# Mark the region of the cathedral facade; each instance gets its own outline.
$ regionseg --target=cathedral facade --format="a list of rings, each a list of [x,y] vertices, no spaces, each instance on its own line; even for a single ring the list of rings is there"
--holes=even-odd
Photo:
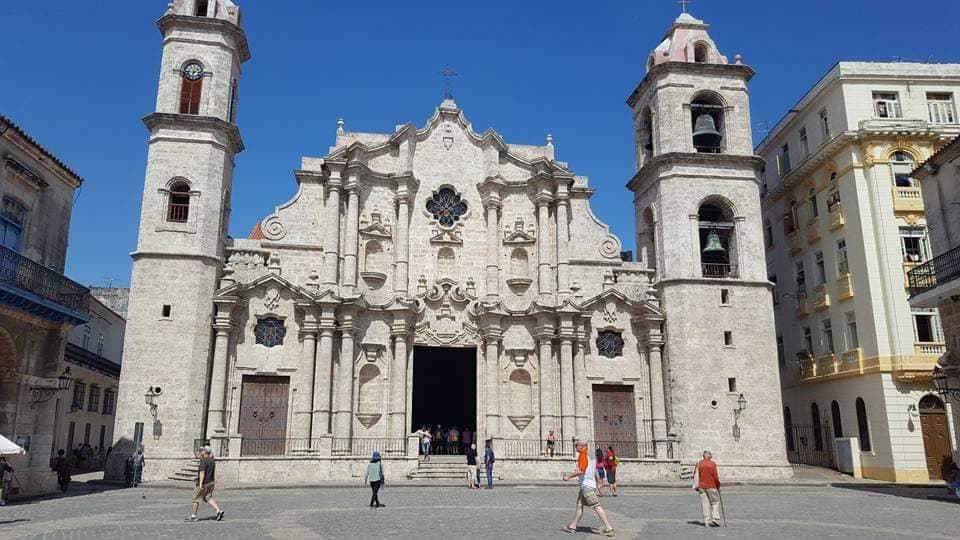
[[[629,183],[637,210],[639,262],[622,253],[620,240],[593,214],[589,181],[555,158],[551,137],[542,145],[510,144],[492,129],[478,134],[449,94],[423,126],[400,125],[391,133],[352,132],[340,121],[334,145],[325,156],[303,158],[295,171],[296,191],[241,240],[227,236],[234,155],[244,148],[235,119],[240,66],[250,57],[238,7],[227,1],[177,0],[158,23],[165,40],[156,112],[144,118],[150,134],[146,184],[133,276],[116,434],[121,449],[143,444],[153,459],[146,478],[175,478],[198,445],[210,442],[221,461],[224,481],[347,479],[378,449],[415,477],[419,450],[414,432],[424,425],[469,428],[479,443],[492,438],[501,476],[519,479],[551,477],[568,468],[574,439],[588,439],[636,462],[627,478],[673,478],[706,447],[727,463],[730,473],[742,477],[787,476],[770,292],[763,265],[757,173],[763,162],[752,156],[746,83],[753,71],[720,55],[701,22],[683,14],[650,57],[647,75],[628,100],[637,130],[637,174]],[[552,453],[544,441],[552,431],[557,441]],[[291,460],[308,460],[294,474]]]

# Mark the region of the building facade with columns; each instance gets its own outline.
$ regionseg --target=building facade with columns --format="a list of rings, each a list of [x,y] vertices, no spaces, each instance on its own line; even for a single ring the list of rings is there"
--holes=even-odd
[[[543,145],[508,144],[494,129],[478,133],[448,94],[423,126],[403,125],[388,133],[353,132],[342,121],[327,155],[303,158],[295,172],[296,192],[242,239],[227,237],[233,158],[243,147],[235,117],[237,84],[249,51],[235,4],[180,0],[158,21],[164,44],[157,111],[144,118],[151,135],[139,239],[135,254],[115,437],[119,453],[144,443],[152,459],[145,478],[176,477],[197,444],[211,441],[227,482],[344,479],[359,474],[371,450],[380,450],[405,473],[416,470],[418,447],[412,432],[424,425],[469,428],[478,440],[493,439],[500,474],[511,479],[552,477],[569,467],[573,438],[614,446],[622,458],[638,462],[627,474],[639,479],[673,477],[706,446],[725,459],[734,477],[788,476],[780,424],[770,291],[762,266],[756,157],[751,152],[746,82],[753,73],[747,66],[729,64],[706,34],[706,25],[686,14],[676,21],[665,38],[670,57],[653,52],[647,75],[629,100],[640,130],[641,110],[657,107],[655,147],[647,150],[638,136],[638,173],[629,183],[646,224],[640,234],[644,255],[638,263],[621,253],[621,241],[593,214],[589,181],[558,159],[550,136]],[[696,149],[692,114],[689,101],[706,89],[724,105],[723,149]],[[735,252],[737,262],[700,261],[700,237],[721,229],[725,253]],[[553,457],[543,441],[552,430],[558,441]],[[681,79],[685,91],[660,90]],[[701,310],[704,297],[717,309]]]

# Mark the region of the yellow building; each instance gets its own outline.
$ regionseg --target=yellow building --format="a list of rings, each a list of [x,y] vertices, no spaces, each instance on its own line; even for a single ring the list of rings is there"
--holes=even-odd
[[[914,482],[938,479],[945,454],[939,442],[950,437],[943,400],[932,390],[932,367],[945,349],[937,309],[909,306],[907,272],[931,257],[921,188],[911,175],[914,168],[960,132],[955,108],[960,91],[960,65],[842,62],[833,67],[774,128],[756,150],[767,162],[764,175],[763,216],[769,278],[777,284],[776,317],[788,452],[792,461],[835,467],[864,477],[901,482]]]

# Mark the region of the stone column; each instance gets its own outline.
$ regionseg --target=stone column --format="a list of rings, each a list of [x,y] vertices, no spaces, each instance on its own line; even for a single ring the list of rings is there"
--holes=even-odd
[[[653,438],[659,444],[656,444],[658,454],[660,450],[659,442],[667,439],[666,412],[662,358],[662,341],[649,341],[647,345],[647,353],[649,362],[651,410]]]
[[[571,336],[561,335],[560,346],[561,388],[561,419],[563,440],[569,440],[575,436],[583,436],[575,432],[575,420],[576,416],[575,409],[574,382],[573,340]]]
[[[585,357],[585,349],[586,341],[578,335],[575,345],[576,349],[573,357],[574,365],[573,374],[574,378],[575,400],[575,411],[576,417],[575,421],[576,437],[583,438],[589,437],[590,429],[590,408],[587,395],[590,390],[588,382],[586,378]]]
[[[325,209],[325,233],[323,249],[324,249],[324,261],[322,281],[323,285],[331,288],[336,287],[339,262],[340,220],[340,194],[342,187],[342,182],[339,170],[332,170],[326,184],[327,198]]]
[[[211,374],[207,424],[208,437],[226,435],[225,414],[225,403],[229,340],[231,325],[231,311],[236,302],[232,300],[228,302],[216,302],[216,313],[213,326],[215,337]]]
[[[409,208],[410,196],[408,186],[409,178],[400,178],[398,182],[397,194],[395,199],[397,206],[395,261],[394,291],[404,295],[408,292],[409,238]]]
[[[484,335],[487,382],[487,394],[485,401],[487,438],[500,437],[500,396],[499,387],[500,353],[501,334],[499,329],[489,329]]]
[[[313,421],[311,438],[330,433],[331,391],[331,382],[333,354],[333,348],[334,326],[331,313],[325,309],[323,318],[320,324],[320,334],[314,379],[314,390]]]
[[[347,439],[351,438],[352,424],[353,381],[355,349],[355,335],[356,329],[353,323],[353,314],[348,311],[343,313],[340,326],[341,332],[341,347],[338,364],[336,385],[334,386],[335,402],[334,438],[341,439]]]
[[[346,228],[344,242],[345,243],[343,284],[351,294],[357,288],[358,264],[359,196],[359,184],[357,174],[352,172],[345,187],[348,195],[346,214]]]
[[[552,353],[553,328],[547,324],[542,324],[536,327],[536,337],[538,344],[538,356],[540,379],[540,400],[542,441],[544,440],[550,431],[553,431],[559,441],[560,435],[557,423],[557,413],[555,408],[557,391],[557,386],[554,376],[554,365]]]
[[[558,294],[563,298],[568,297],[570,292],[569,287],[569,224],[568,220],[569,206],[569,197],[566,184],[560,184],[558,187],[558,197],[556,209],[557,230],[557,284]]]
[[[486,212],[487,242],[486,289],[488,296],[498,296],[500,292],[499,268],[500,264],[499,217],[500,203],[499,198],[491,197],[484,201],[484,205]]]
[[[395,438],[405,438],[409,431],[406,425],[407,367],[408,356],[407,341],[409,333],[405,320],[398,315],[391,330],[393,345],[393,355],[391,367],[391,402],[390,437]]]
[[[538,194],[535,200],[538,210],[538,236],[537,240],[538,248],[538,291],[541,296],[551,295],[552,285],[550,262],[550,244],[549,207],[552,197],[548,195]]]
[[[292,432],[292,438],[303,438],[308,440],[311,436],[313,397],[318,328],[315,313],[309,308],[305,308],[304,325],[300,332],[303,342],[299,367],[299,382],[297,392],[297,398],[294,403],[294,408]]]

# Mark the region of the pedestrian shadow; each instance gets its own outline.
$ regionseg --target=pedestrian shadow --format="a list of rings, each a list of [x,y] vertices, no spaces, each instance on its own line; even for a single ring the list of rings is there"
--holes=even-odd
[[[960,498],[948,491],[945,485],[880,485],[858,484],[838,484],[832,484],[833,488],[894,496],[919,500],[933,501],[955,505],[960,504]]]
[[[0,525],[4,525],[30,521],[30,519],[22,518],[17,518],[19,519],[15,519],[0,521]]]

